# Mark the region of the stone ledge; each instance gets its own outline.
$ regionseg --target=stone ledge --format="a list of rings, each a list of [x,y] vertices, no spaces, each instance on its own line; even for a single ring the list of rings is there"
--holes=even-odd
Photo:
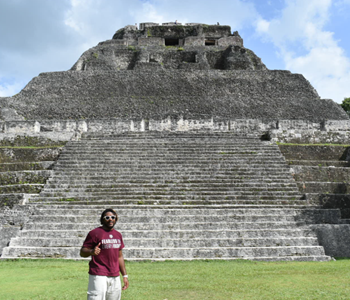
[[[328,209],[333,209],[335,208],[340,209],[342,219],[349,219],[350,217],[350,195],[348,194],[327,194],[311,193],[307,193],[306,197],[308,201],[311,205],[321,205],[323,208]]]
[[[334,257],[350,257],[350,246],[349,248],[350,240],[350,224],[342,224],[338,225],[330,224],[321,224],[319,225],[311,225],[310,227],[313,229],[317,236],[319,243],[324,247],[326,255]]]
[[[0,194],[0,211],[4,211],[3,210],[5,207],[11,209],[15,206],[24,204],[25,198],[23,193],[19,193],[17,194]]]
[[[240,134],[245,133],[255,134],[257,136],[263,136],[263,138],[275,142],[292,143],[290,142],[314,144],[315,143],[329,143],[350,144],[350,121],[346,120],[339,121],[335,120],[326,121],[324,124],[311,122],[303,120],[275,120],[253,119],[233,119],[221,117],[209,117],[203,116],[203,119],[170,118],[162,119],[158,120],[154,119],[124,119],[120,118],[102,119],[68,120],[42,120],[34,122],[32,121],[11,121],[11,130],[8,130],[7,122],[0,122],[0,126],[3,130],[0,133],[0,141],[14,141],[20,137],[32,137],[43,143],[56,143],[79,139],[84,132],[92,133],[97,132],[111,133],[134,132],[162,131],[169,132],[200,131],[228,131]],[[340,126],[338,128],[330,124],[336,123]],[[344,131],[339,130],[342,124]],[[303,152],[307,148],[302,148]],[[324,125],[324,129],[320,128]]]

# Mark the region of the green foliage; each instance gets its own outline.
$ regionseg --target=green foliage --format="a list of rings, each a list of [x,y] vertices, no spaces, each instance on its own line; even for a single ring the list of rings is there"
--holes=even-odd
[[[13,149],[40,149],[57,148],[64,147],[64,145],[55,145],[53,146],[0,146],[0,149],[4,148]]]
[[[92,56],[97,59],[98,57],[98,53],[93,53]]]
[[[343,102],[342,102],[341,106],[350,116],[350,97],[348,98],[344,98]]]
[[[37,137],[23,136],[17,136],[13,139],[4,139],[0,142],[0,146],[2,147],[9,146],[15,148],[43,148],[60,147],[64,146],[67,142],[58,142],[48,139],[41,138]]]
[[[128,50],[130,50],[136,52],[137,51],[135,47],[136,46],[130,46],[132,45],[128,46]]]
[[[79,199],[71,198],[62,198],[58,199],[58,201],[62,202],[66,202],[81,201]]]

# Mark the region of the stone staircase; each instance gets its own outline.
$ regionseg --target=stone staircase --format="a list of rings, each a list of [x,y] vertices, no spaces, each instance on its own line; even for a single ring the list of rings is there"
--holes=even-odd
[[[291,166],[291,171],[298,187],[299,191],[304,194],[308,202],[326,209],[331,208],[335,208],[340,209],[341,217],[340,223],[346,224],[350,224],[350,186],[349,147],[345,145],[312,145],[314,144],[304,145],[293,144],[291,145],[279,145],[280,149],[286,158],[287,162]]]
[[[99,226],[98,218],[105,208],[115,208],[120,218],[115,229],[122,232],[126,246],[124,254],[128,260],[199,259],[235,259],[239,258],[259,260],[329,260],[308,223],[334,223],[339,217],[339,210],[325,210],[307,206],[306,200],[302,200],[285,160],[277,146],[268,142],[263,142],[252,136],[238,136],[228,132],[166,133],[159,132],[129,133],[113,135],[87,135],[79,141],[67,144],[54,168],[52,176],[38,196],[30,200],[32,214],[18,236],[12,239],[9,246],[3,250],[2,258],[24,257],[28,258],[57,257],[78,259],[81,245],[88,231]]]

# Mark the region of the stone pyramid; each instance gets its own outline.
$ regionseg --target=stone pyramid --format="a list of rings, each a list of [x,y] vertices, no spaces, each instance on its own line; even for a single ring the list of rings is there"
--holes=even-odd
[[[50,164],[46,184],[38,184],[36,194],[31,190],[0,212],[6,226],[18,229],[9,231],[1,258],[79,258],[79,249],[87,232],[98,225],[98,216],[104,208],[111,207],[119,211],[120,221],[117,226],[125,238],[125,257],[130,260],[199,259],[307,260],[328,261],[330,257],[320,243],[316,224],[341,224],[339,209],[323,209],[315,203],[311,204],[299,190],[287,164],[275,141],[288,139],[290,134],[300,139],[304,130],[320,133],[325,139],[338,136],[331,131],[342,126],[350,128],[348,115],[333,100],[321,99],[304,76],[286,71],[268,70],[254,52],[244,47],[242,38],[228,26],[199,24],[141,23],[139,27],[127,26],[117,31],[111,40],[104,41],[84,53],[69,71],[44,73],[33,79],[18,95],[0,99],[3,124],[2,140],[12,141],[19,137],[36,138],[42,143],[65,142],[65,146]],[[24,216],[21,224],[12,216],[18,211]],[[44,218],[50,213],[50,223]]]

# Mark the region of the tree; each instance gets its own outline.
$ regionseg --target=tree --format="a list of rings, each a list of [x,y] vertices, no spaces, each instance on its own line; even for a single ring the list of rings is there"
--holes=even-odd
[[[350,116],[350,97],[348,98],[344,98],[343,102],[342,102],[341,106]]]

